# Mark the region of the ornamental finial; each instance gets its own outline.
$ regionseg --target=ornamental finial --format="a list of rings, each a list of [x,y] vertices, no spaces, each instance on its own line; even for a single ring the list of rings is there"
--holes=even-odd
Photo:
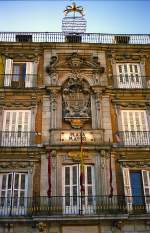
[[[83,7],[81,6],[77,6],[75,2],[73,2],[71,6],[66,6],[66,9],[64,11],[65,16],[69,13],[73,12],[75,14],[77,12],[83,16],[84,16],[83,9]]]

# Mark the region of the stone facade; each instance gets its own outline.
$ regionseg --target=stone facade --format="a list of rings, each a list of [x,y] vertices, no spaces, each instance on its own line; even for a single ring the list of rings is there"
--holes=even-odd
[[[149,131],[150,123],[150,88],[149,84],[150,70],[150,45],[119,44],[113,43],[109,44],[89,43],[69,43],[65,42],[55,43],[38,43],[34,42],[26,43],[0,42],[0,120],[1,126],[0,143],[0,233],[8,232],[17,233],[23,232],[34,233],[42,232],[47,233],[91,232],[102,233],[150,233],[149,210],[149,200],[145,198],[136,203],[133,193],[132,175],[140,177],[142,188],[141,197],[150,191],[150,179],[143,176],[147,177],[150,171],[150,153]],[[26,72],[25,81],[21,79],[24,73],[13,74],[15,67],[20,67],[26,63]],[[84,165],[84,196],[81,192],[81,161]],[[27,66],[36,64],[36,72],[31,74],[27,73]],[[26,78],[37,78],[27,87]],[[13,59],[13,67],[11,71],[5,66]],[[125,173],[130,181],[125,181]],[[15,86],[24,82],[24,86]],[[7,78],[10,84],[5,83]],[[48,188],[51,195],[48,197]],[[128,76],[126,69],[130,71]]]

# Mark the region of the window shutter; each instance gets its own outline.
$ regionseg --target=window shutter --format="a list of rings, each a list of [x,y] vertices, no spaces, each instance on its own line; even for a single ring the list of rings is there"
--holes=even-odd
[[[145,199],[146,208],[147,212],[150,212],[150,171],[142,170],[143,187]]]
[[[126,64],[117,64],[117,74],[118,86],[121,88],[141,88],[142,86],[142,81],[141,77],[140,64],[128,63],[124,63]]]
[[[129,169],[127,168],[122,168],[123,173],[124,189],[125,196],[127,204],[128,211],[131,211],[132,209],[132,193],[131,189],[130,178]]]
[[[25,87],[32,87],[33,85],[34,71],[34,62],[27,62],[26,65],[26,76],[25,83]]]
[[[4,86],[11,86],[12,75],[13,69],[13,60],[11,59],[6,59],[5,66],[5,75],[4,82]]]

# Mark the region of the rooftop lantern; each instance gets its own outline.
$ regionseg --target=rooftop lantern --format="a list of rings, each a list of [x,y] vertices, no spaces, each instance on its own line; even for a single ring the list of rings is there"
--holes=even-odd
[[[86,32],[86,19],[84,18],[83,7],[81,6],[77,6],[75,2],[73,2],[72,5],[66,7],[64,11],[65,16],[62,21],[62,33],[63,31],[66,35],[73,34],[78,34]]]

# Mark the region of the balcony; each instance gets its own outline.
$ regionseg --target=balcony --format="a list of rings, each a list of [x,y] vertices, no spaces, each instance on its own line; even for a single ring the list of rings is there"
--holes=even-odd
[[[64,130],[57,130],[54,129],[50,131],[50,144],[53,145],[73,145],[79,145],[81,141],[81,130],[76,129],[72,130],[68,129]],[[82,132],[82,136],[83,144],[98,145],[104,143],[104,130],[83,130]]]
[[[121,76],[114,76],[114,88],[129,89],[145,89],[150,88],[150,77],[144,76],[133,75],[133,76],[128,75],[124,76],[123,75]]]
[[[33,74],[27,74],[23,75],[15,74],[0,74],[0,80],[3,80],[3,86],[6,88],[33,88],[37,86],[37,75]]]
[[[52,42],[65,43],[77,43],[81,42],[82,40],[82,43],[91,43],[112,44],[150,44],[150,35],[146,34],[113,34],[93,33],[81,33],[76,36],[80,37],[80,42],[75,35],[73,40],[73,36],[71,40],[71,41],[66,40],[68,35],[69,36],[72,34],[68,34],[61,32],[0,32],[0,42],[5,42],[12,43],[10,42],[23,43],[30,43],[34,42],[35,43],[44,42],[54,43]]]
[[[0,134],[0,146],[3,147],[25,147],[34,146],[35,144],[35,132],[22,132],[20,131],[16,132],[10,131],[12,132],[8,131],[1,131]]]
[[[75,216],[76,217],[81,216],[81,215],[86,217],[91,216],[95,217],[99,216],[103,216],[107,214],[109,216],[114,215],[112,216],[123,214],[132,214],[136,215],[143,214],[150,214],[150,205],[145,201],[145,197],[138,196],[134,197],[135,198],[140,200],[143,199],[143,202],[140,204],[134,204],[133,197],[124,196],[115,196],[111,197],[107,196],[53,196],[49,198],[47,197],[21,197],[23,198],[16,197],[12,198],[0,197],[0,218],[15,216],[17,217],[24,216],[24,217],[41,216],[52,218],[57,217],[57,219],[62,218],[66,218]],[[146,198],[150,198],[150,197],[146,197]]]
[[[118,145],[123,146],[149,146],[150,144],[150,131],[120,131],[115,134],[115,136],[116,140],[118,144]]]

